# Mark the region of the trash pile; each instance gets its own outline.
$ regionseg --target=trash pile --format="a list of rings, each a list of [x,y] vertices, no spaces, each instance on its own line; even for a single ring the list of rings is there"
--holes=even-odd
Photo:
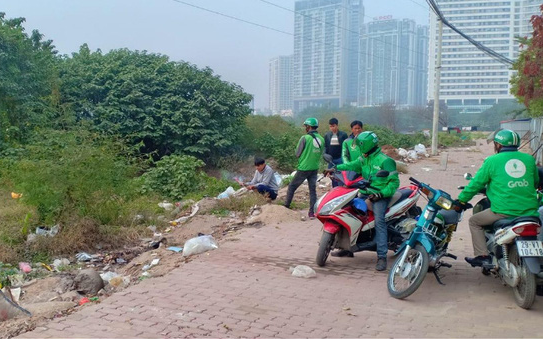
[[[402,148],[398,148],[398,154],[401,160],[407,162],[416,162],[419,158],[424,157],[429,157],[429,153],[428,155],[426,148],[423,144],[419,144],[415,146],[413,150],[407,150]]]

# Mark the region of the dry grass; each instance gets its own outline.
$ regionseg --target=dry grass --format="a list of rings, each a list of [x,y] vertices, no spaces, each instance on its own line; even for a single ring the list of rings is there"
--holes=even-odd
[[[258,205],[262,205],[267,203],[266,198],[260,194],[252,192],[247,193],[239,197],[231,197],[224,199],[218,200],[217,208],[230,211],[243,212],[248,213],[251,207]]]

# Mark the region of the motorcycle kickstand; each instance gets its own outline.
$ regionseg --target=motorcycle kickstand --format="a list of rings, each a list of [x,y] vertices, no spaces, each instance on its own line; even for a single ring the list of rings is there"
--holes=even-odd
[[[443,262],[439,261],[434,267],[433,272],[435,277],[437,281],[440,285],[446,285],[441,279],[443,278],[439,276],[439,271],[442,266],[444,267],[451,268],[452,266],[453,265]]]

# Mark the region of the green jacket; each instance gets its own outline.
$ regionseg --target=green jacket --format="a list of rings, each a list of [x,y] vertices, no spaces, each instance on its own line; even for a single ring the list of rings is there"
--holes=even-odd
[[[317,131],[310,131],[299,140],[296,152],[296,156],[298,159],[298,163],[297,170],[306,171],[315,170],[319,170],[320,161],[325,148],[324,142],[324,138],[319,135]]]
[[[399,187],[400,183],[395,161],[383,153],[379,147],[378,149],[366,157],[362,156],[356,160],[345,164],[341,164],[337,166],[337,170],[348,170],[355,171],[363,176],[363,178],[371,181],[371,186],[375,187],[377,190],[368,189],[366,193],[375,193],[375,191],[380,192],[384,198],[391,197],[396,192]],[[379,178],[374,175],[380,170],[385,170],[390,172],[389,176],[384,178]]]
[[[347,163],[354,161],[360,157],[361,155],[359,147],[356,145],[353,146],[354,136],[351,135],[348,139],[343,142],[342,147],[342,159],[344,164]]]
[[[491,209],[494,213],[503,214],[510,216],[538,216],[538,209],[539,205],[536,192],[539,181],[538,171],[533,157],[528,154],[517,151],[503,151],[485,159],[482,166],[461,193],[458,198],[461,202],[467,202],[482,189],[486,186],[486,192],[488,197],[491,202]]]

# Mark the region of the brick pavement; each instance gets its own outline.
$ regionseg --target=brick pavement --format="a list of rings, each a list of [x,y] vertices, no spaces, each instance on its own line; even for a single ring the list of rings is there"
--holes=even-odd
[[[110,297],[100,304],[85,307],[80,311],[67,317],[53,320],[45,326],[24,334],[20,338],[107,338],[250,337],[542,337],[543,298],[538,297],[532,311],[519,309],[514,302],[511,289],[501,285],[497,279],[483,276],[479,270],[470,268],[463,260],[458,260],[446,271],[445,286],[440,286],[430,274],[417,292],[405,300],[396,300],[388,295],[386,284],[387,274],[374,271],[375,253],[357,253],[354,258],[331,258],[324,268],[318,268],[314,263],[321,231],[320,223],[316,220],[246,229],[234,236],[240,241],[223,241],[219,249],[200,256],[163,277],[146,280]],[[456,186],[466,183],[461,175],[468,170],[474,173],[491,149],[485,144],[480,153],[464,149],[450,151],[448,171],[440,171],[439,158],[430,158],[410,166],[410,173],[400,178],[405,185],[410,175],[456,195]],[[451,245],[451,252],[461,258],[472,254],[470,237],[467,225],[468,211]],[[311,265],[317,272],[317,279],[301,279],[290,276],[287,268],[301,264]]]

